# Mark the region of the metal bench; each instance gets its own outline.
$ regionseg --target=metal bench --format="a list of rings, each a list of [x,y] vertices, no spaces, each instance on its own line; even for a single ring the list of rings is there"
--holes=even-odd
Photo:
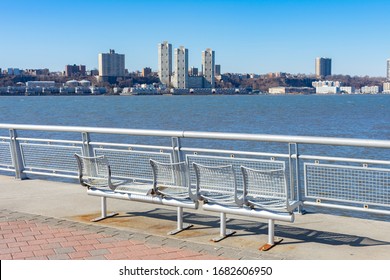
[[[144,170],[148,167],[147,175],[142,178],[138,176],[131,177],[127,179],[119,179],[113,175],[115,170],[105,155],[91,157],[87,157],[75,154],[78,163],[80,184],[88,188],[87,192],[89,195],[101,197],[101,217],[91,220],[97,221],[117,215],[118,213],[107,214],[107,198],[111,198],[150,203],[177,207],[177,228],[168,234],[175,234],[192,226],[183,224],[183,208],[197,209],[199,203],[190,197],[188,174],[185,163],[162,163],[149,158],[152,154],[143,152],[132,152],[132,157],[136,156],[137,160],[131,163],[121,167],[120,174],[126,167],[131,169],[125,172],[134,174],[138,173],[139,169]],[[148,174],[152,178],[146,178]]]
[[[288,193],[286,177],[284,169],[270,170],[258,170],[242,166],[240,167],[243,184],[243,189],[237,188],[237,178],[233,165],[217,166],[207,166],[198,164],[195,162],[191,163],[195,169],[197,190],[199,194],[199,198],[205,202],[202,208],[207,211],[220,212],[220,236],[212,240],[217,242],[235,233],[231,231],[226,231],[226,214],[231,214],[252,217],[268,219],[268,243],[259,248],[264,251],[268,250],[282,240],[275,240],[274,231],[274,220],[290,222],[294,222],[294,215],[293,211],[301,204],[296,201],[290,201]]]
[[[300,201],[291,200],[289,196],[286,175],[284,169],[270,170],[258,170],[242,166],[241,167],[244,183],[244,204],[248,207],[255,213],[255,216],[268,219],[268,242],[259,249],[265,251],[273,247],[275,244],[280,243],[282,239],[275,240],[274,227],[274,221],[277,220],[290,222],[294,222],[294,211],[301,205]]]

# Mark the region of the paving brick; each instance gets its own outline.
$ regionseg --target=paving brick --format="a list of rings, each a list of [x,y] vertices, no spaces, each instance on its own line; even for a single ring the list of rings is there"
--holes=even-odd
[[[117,240],[117,239],[110,237],[103,237],[105,238],[101,238],[97,239],[100,241],[98,242],[105,243],[116,242]]]
[[[30,245],[25,241],[21,241],[23,242],[16,242],[8,243],[8,247],[10,248],[17,247],[26,246]]]
[[[53,248],[57,255],[58,254],[66,254],[76,252],[76,250],[72,247],[68,247],[62,248],[63,247],[59,248]]]
[[[28,252],[24,252],[14,253],[12,254],[12,258],[18,260],[25,259],[31,257],[35,257],[34,253],[31,251],[26,251]]]
[[[24,260],[48,260],[48,257],[46,256],[38,256],[34,257],[27,258]]]
[[[9,238],[5,239],[0,239],[0,244],[7,244],[11,242],[16,242],[16,239],[14,238]]]
[[[24,252],[27,251],[36,251],[41,250],[43,249],[39,246],[41,245],[27,245],[29,246],[20,247],[20,250]]]
[[[100,249],[96,250],[90,250],[89,253],[93,256],[103,255],[110,254],[110,252],[106,249]]]
[[[116,254],[111,254],[105,255],[106,259],[111,260],[126,260],[128,259],[128,255],[127,255],[123,253],[114,253]]]
[[[75,236],[71,235],[73,236],[65,237],[67,241],[80,241],[85,240],[85,237],[81,235],[80,236],[78,235]]]
[[[56,254],[54,255],[50,255],[46,257],[50,260],[69,260],[71,259],[69,255],[67,254]]]
[[[96,239],[86,239],[88,240],[83,240],[79,242],[83,245],[93,245],[102,244]]]
[[[37,250],[33,251],[34,255],[38,257],[41,256],[43,256],[54,255],[55,253],[53,249],[40,249],[42,250]]]
[[[57,238],[62,237],[67,237],[74,236],[70,233],[72,232],[66,231],[61,231],[57,233],[56,236]]]
[[[135,245],[132,241],[128,240],[121,240],[123,241],[118,241],[111,243],[114,245],[112,246],[118,247],[129,246],[133,246]],[[141,244],[140,242],[139,244]]]
[[[22,251],[20,247],[15,247],[11,248],[5,248],[0,250],[0,254],[8,254],[17,253]]]
[[[2,253],[0,250],[0,260],[11,260],[13,259],[11,254],[9,253],[10,254]]]
[[[68,254],[71,259],[78,259],[86,257],[90,257],[92,256],[88,253],[90,252],[84,251],[76,251],[78,252],[73,252]]]
[[[94,249],[105,249],[112,248],[115,246],[111,243],[96,243],[98,244],[94,244],[92,245],[96,248]]]
[[[61,244],[57,242],[53,243],[49,243],[40,245],[42,249],[53,249],[62,248]]]
[[[61,246],[64,247],[70,247],[79,246],[82,244],[78,241],[69,241],[65,242],[60,242]]]
[[[36,240],[34,236],[24,236],[15,238],[16,240],[16,241],[20,242],[25,241],[29,241]]]
[[[64,237],[53,237],[55,238],[51,238],[47,239],[48,243],[56,243],[61,242],[65,242],[68,240]]]
[[[127,247],[121,246],[123,247],[118,247],[108,248],[109,251],[113,254],[118,253],[129,252],[129,251],[128,247]]]
[[[49,242],[45,239],[41,239],[39,240],[34,240],[28,241],[26,242],[30,245],[39,245],[46,244]]]
[[[107,260],[107,258],[105,256],[101,255],[96,255],[98,256],[94,256],[82,258],[85,260]]]
[[[74,249],[77,251],[84,251],[95,250],[95,247],[92,245],[82,245],[78,246],[74,246]]]

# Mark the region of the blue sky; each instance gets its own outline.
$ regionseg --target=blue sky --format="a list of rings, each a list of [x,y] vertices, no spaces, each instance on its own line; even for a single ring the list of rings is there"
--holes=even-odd
[[[23,0],[12,1],[0,0],[1,37],[0,44],[0,68],[14,67],[23,69],[34,68],[48,68],[52,71],[63,71],[66,64],[84,64],[89,69],[97,68],[98,53],[107,52],[111,49],[126,56],[126,66],[130,71],[141,70],[144,66],[157,70],[157,43],[167,40],[175,47],[184,46],[189,49],[190,66],[201,67],[201,52],[208,47],[216,51],[216,64],[221,64],[222,72],[253,73],[260,74],[279,71],[293,73],[313,74],[315,57],[319,56],[332,58],[333,73],[363,76],[386,76],[386,60],[390,58],[390,1],[380,0],[301,1],[285,0],[274,1],[268,0],[218,0],[214,1],[194,0],[143,1],[121,0],[37,0],[33,1]]]

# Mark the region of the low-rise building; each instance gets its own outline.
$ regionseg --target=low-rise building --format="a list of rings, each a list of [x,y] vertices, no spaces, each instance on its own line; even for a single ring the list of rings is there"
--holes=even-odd
[[[310,87],[272,87],[268,89],[269,94],[313,94],[315,93],[315,89]]]
[[[315,88],[316,92],[316,94],[336,94],[340,93],[340,87],[334,86],[320,86]]]
[[[381,92],[381,88],[378,86],[365,86],[361,88],[361,93],[364,94],[377,94]]]
[[[345,94],[354,94],[355,92],[355,88],[350,86],[342,86],[344,87],[340,87],[340,93]]]
[[[383,93],[390,93],[390,82],[386,82],[384,83],[383,84]]]

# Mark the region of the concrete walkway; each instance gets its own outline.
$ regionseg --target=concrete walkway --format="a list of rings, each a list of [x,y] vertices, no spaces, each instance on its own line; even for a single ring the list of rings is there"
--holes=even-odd
[[[265,220],[246,219],[229,215],[228,228],[238,231],[235,235],[215,244],[209,240],[219,233],[218,215],[200,210],[190,211],[185,210],[184,220],[195,225],[191,229],[174,236],[165,235],[169,231],[175,228],[175,208],[136,202],[116,200],[109,200],[109,211],[119,212],[118,216],[95,223],[88,221],[99,213],[101,199],[87,195],[85,189],[75,183],[65,183],[35,179],[19,181],[10,176],[0,175],[0,259],[158,259],[243,259],[247,260],[258,259],[278,260],[283,259],[313,260],[360,259],[377,259],[390,260],[390,218],[383,217],[379,220],[370,220],[330,215],[309,213],[304,215],[296,215],[295,224],[276,222],[275,235],[284,239],[282,243],[267,252],[258,251],[258,247],[267,242],[267,225]]]

